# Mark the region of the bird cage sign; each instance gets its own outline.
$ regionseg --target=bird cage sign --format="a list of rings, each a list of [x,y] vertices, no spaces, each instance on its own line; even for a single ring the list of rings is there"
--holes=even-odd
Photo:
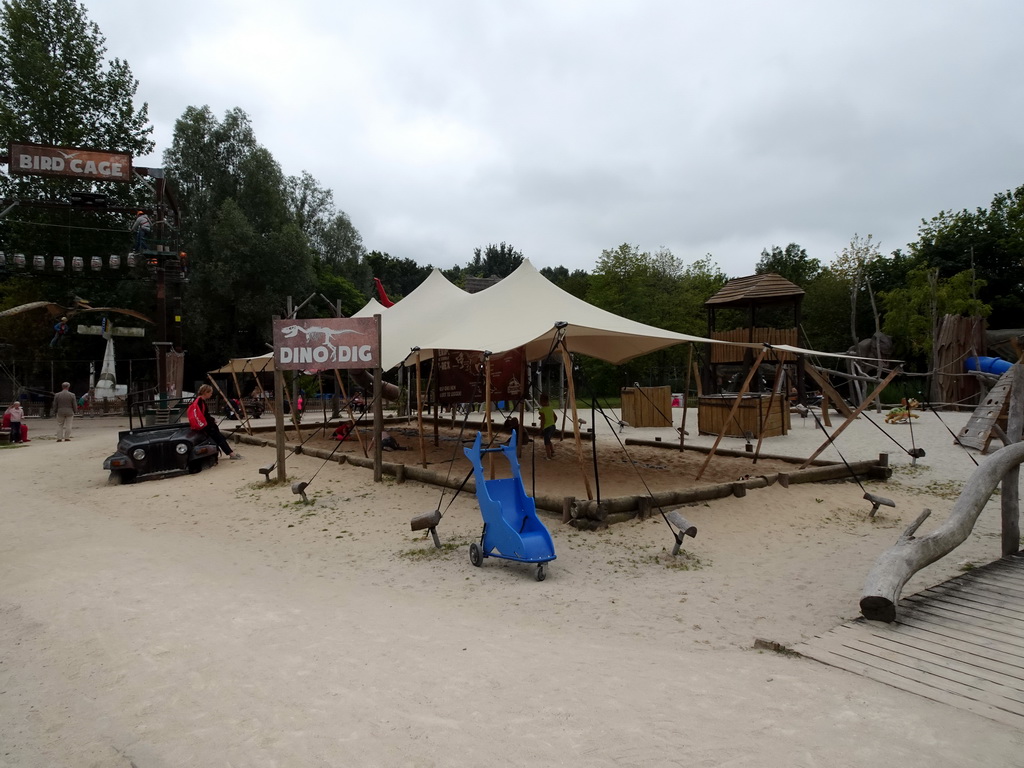
[[[72,267],[73,271],[77,272],[81,272],[83,270],[84,264],[83,258],[79,256],[72,257]]]
[[[94,271],[98,271],[102,270],[103,264],[102,257],[97,255],[98,256],[92,256],[90,262],[91,269]]]
[[[45,269],[45,257],[42,255],[34,255],[33,258],[33,265],[34,269],[41,271]]]
[[[13,259],[14,257],[14,264],[19,267],[26,267],[26,256],[22,253],[15,253]]]
[[[111,269],[120,269],[120,254],[111,254],[108,259],[108,264]]]
[[[65,268],[65,262],[64,257],[60,256],[54,256],[52,259],[52,270],[57,271],[63,272]]]
[[[129,253],[127,257],[126,262],[128,268],[133,268],[136,266],[137,262],[136,256],[132,253]]]

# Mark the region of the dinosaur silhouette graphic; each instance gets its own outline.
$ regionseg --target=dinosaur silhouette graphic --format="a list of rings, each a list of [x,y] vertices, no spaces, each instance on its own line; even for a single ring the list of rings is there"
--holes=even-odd
[[[292,325],[281,328],[281,333],[286,338],[296,338],[300,332],[305,336],[307,344],[316,344],[330,349],[332,361],[337,361],[337,344],[334,340],[335,336],[355,333],[361,335],[358,331],[351,329],[333,329],[321,326],[312,326],[307,328],[299,325]]]

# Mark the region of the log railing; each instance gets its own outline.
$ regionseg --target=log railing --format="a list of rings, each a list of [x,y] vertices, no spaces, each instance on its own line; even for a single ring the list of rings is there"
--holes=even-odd
[[[897,542],[878,559],[868,575],[860,602],[861,613],[868,619],[890,622],[896,618],[896,608],[903,587],[913,574],[949,553],[966,540],[982,510],[990,499],[997,485],[1009,475],[1017,483],[1017,469],[1024,461],[1024,443],[1016,442],[999,450],[983,461],[970,476],[946,521],[934,531],[917,539],[913,535],[931,512],[927,509],[902,533]],[[1011,554],[1019,548],[1019,509],[1011,516],[1003,510],[1004,529],[1008,518],[1012,518],[1011,525],[1017,532],[1017,538],[1010,541],[1011,537],[1004,534],[1003,555]]]

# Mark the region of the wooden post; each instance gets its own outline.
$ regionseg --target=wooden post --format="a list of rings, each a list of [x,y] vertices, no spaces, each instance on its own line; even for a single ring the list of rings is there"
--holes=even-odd
[[[684,449],[685,442],[688,399],[688,392],[690,384],[693,350],[693,345],[691,342],[688,347],[688,351],[687,372],[683,394],[682,405],[683,410],[682,414],[680,432],[680,452]]]
[[[300,443],[304,442],[303,439],[301,430],[296,413],[296,409],[293,405],[291,409],[291,421],[296,431],[298,442]],[[282,384],[284,392],[284,396],[291,402],[290,392],[288,388],[287,383],[282,374]]]
[[[1001,483],[1001,522],[1002,556],[1018,553],[1020,547],[1020,519],[1019,486],[1020,469],[1019,465],[1009,469],[1003,477]],[[1020,442],[1024,431],[1024,365],[1017,363],[1012,367],[1013,373],[1009,402],[1006,434],[1011,443]]]
[[[374,441],[374,482],[383,482],[382,436],[383,427],[382,382],[382,376],[381,361],[378,359],[374,372],[373,383],[373,419]],[[382,347],[381,314],[375,314],[374,319],[376,324],[377,342],[377,349],[381,351]]]
[[[287,476],[285,464],[286,451],[285,444],[286,440],[283,413],[284,376],[282,371],[277,364],[277,351],[275,347],[273,364],[275,393],[274,402],[277,480],[282,483],[286,481]],[[272,320],[279,321],[280,317],[275,315]]]

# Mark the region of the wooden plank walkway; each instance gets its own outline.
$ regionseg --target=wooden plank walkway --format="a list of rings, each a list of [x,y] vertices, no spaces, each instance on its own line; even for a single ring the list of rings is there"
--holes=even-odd
[[[857,619],[793,648],[800,654],[910,692],[1019,728],[1024,728],[1024,552],[966,572],[953,579],[900,601],[896,621],[890,624]]]

